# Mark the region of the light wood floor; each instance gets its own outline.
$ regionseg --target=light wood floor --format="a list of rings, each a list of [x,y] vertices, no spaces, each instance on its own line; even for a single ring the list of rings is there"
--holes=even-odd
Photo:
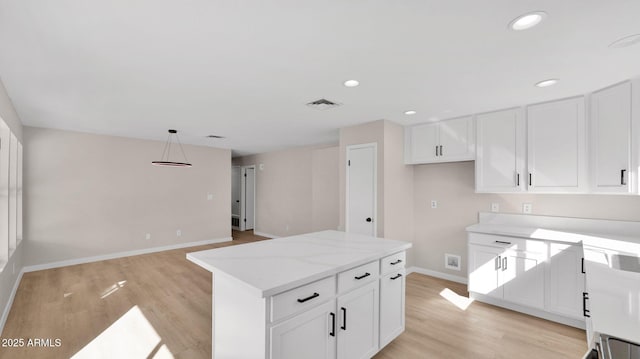
[[[0,348],[0,358],[46,358],[97,357],[89,349],[99,348],[106,359],[115,357],[111,350],[126,353],[117,357],[144,358],[163,357],[186,358],[211,358],[211,273],[184,259],[187,252],[263,240],[249,232],[233,232],[234,242],[162,252],[29,273],[24,275],[1,338],[60,338],[63,344],[56,348]],[[586,347],[583,331],[481,303],[474,303],[466,310],[459,309],[440,295],[445,288],[466,297],[466,286],[417,274],[407,276],[406,331],[377,355],[376,359],[434,358],[580,358]],[[135,350],[143,354],[130,355]],[[147,334],[150,330],[158,336]]]

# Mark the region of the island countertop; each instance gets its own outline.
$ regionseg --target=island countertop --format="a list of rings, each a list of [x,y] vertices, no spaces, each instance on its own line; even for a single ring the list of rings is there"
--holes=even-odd
[[[187,253],[187,259],[216,274],[221,273],[232,277],[242,283],[258,297],[267,297],[334,274],[407,249],[413,245],[409,242],[379,238],[363,235],[330,230],[318,232],[202,251]]]

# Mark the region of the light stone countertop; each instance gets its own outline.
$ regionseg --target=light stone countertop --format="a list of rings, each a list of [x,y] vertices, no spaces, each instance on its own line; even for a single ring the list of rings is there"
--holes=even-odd
[[[236,279],[243,284],[258,297],[267,297],[338,273],[345,270],[406,250],[413,245],[409,242],[378,238],[362,235],[337,231],[323,231],[312,233],[202,251],[187,253],[187,259],[216,274],[223,273]]]

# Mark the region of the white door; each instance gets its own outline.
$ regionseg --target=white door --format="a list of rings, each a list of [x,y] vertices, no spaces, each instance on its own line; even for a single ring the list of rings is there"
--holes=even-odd
[[[596,92],[591,96],[591,135],[593,151],[591,153],[592,163],[592,180],[593,190],[599,192],[615,192],[628,193],[631,188],[629,184],[630,158],[631,106],[631,85],[628,81],[624,83]]]
[[[583,319],[582,306],[582,294],[585,290],[585,279],[582,270],[583,263],[582,256],[583,251],[581,246],[556,243],[550,243],[550,254],[547,279],[548,284],[546,294],[548,306],[547,310],[560,314],[573,317],[579,319]]]
[[[346,222],[346,231],[349,232],[365,234],[375,236],[376,232],[376,174],[377,144],[347,146],[347,168],[346,211],[347,215]]]
[[[9,181],[10,149],[10,144],[11,132],[8,126],[0,118],[0,262],[7,261],[9,254]]]
[[[241,213],[241,207],[240,203],[241,199],[241,183],[242,185],[241,176],[241,168],[234,166],[232,169],[232,185],[231,208],[231,214],[239,218]]]
[[[438,158],[439,150],[438,146],[439,144],[438,131],[439,123],[433,123],[431,124],[426,124],[410,127],[410,161],[411,163],[428,162],[434,161]]]
[[[529,106],[527,110],[528,146],[528,170],[530,178],[527,178],[529,191],[544,192],[581,192],[586,191],[586,143],[584,105],[584,97],[579,97]]]
[[[243,189],[244,197],[243,201],[244,205],[243,211],[244,217],[244,226],[243,230],[254,229],[255,198],[255,166],[243,167],[244,177],[244,183]]]
[[[502,257],[502,266],[499,271],[500,281],[499,281],[503,288],[504,300],[515,303],[524,305],[535,308],[544,309],[544,261],[524,253],[506,252]]]
[[[405,327],[405,271],[401,270],[382,277],[380,281],[380,347],[384,347],[404,331]]]
[[[526,189],[525,182],[526,170],[524,164],[525,150],[525,136],[524,119],[519,109],[511,109],[502,111],[478,115],[477,120],[476,184],[476,192],[518,192]]]
[[[469,245],[469,280],[468,289],[469,291],[501,299],[503,298],[503,292],[498,279],[498,272],[501,268],[502,260],[501,254],[503,250],[499,248],[488,247],[473,245]]]
[[[303,358],[316,359],[334,359],[336,356],[336,347],[337,319],[335,313],[335,302],[333,300],[275,326],[271,328],[271,354],[270,358],[285,359],[299,359]]]
[[[370,358],[378,351],[379,335],[379,308],[378,304],[379,296],[379,283],[376,281],[365,286],[355,290],[338,298],[337,302],[338,308],[338,322],[337,329],[338,333],[337,346],[337,355],[338,359],[361,359]]]
[[[452,160],[466,158],[472,155],[472,144],[473,126],[472,117],[464,117],[440,122],[439,131],[439,160]]]

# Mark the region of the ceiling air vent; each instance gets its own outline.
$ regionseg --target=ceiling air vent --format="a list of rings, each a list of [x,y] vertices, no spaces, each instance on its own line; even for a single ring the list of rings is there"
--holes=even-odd
[[[341,106],[341,104],[339,103],[330,101],[326,99],[321,99],[307,103],[307,106],[313,108],[320,110],[325,110]]]

